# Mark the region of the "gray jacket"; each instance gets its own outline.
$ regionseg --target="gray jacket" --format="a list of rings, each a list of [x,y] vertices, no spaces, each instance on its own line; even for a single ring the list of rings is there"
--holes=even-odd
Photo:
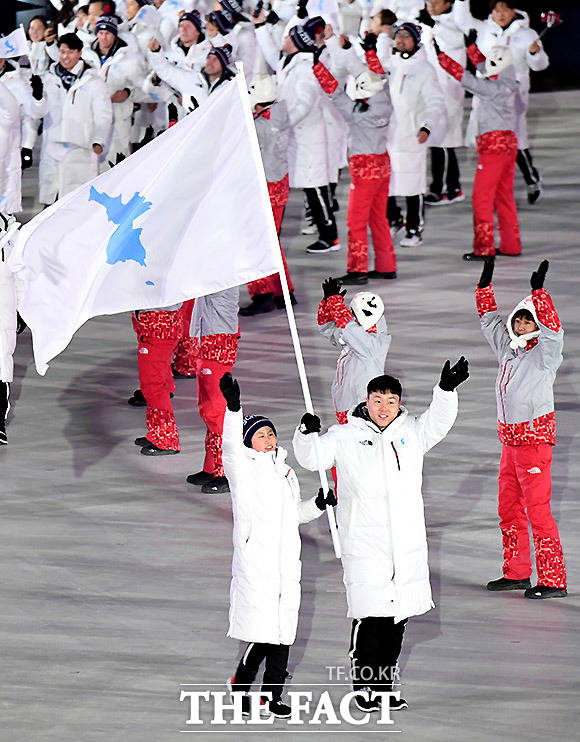
[[[377,333],[366,332],[354,319],[348,323],[344,329],[340,328],[332,321],[318,327],[320,331],[335,347],[342,349],[337,364],[336,376],[331,389],[336,412],[346,412],[366,398],[366,388],[369,381],[376,376],[384,374],[386,358],[391,341],[391,336],[388,332],[385,320],[383,316],[377,324]]]
[[[267,182],[274,183],[283,179],[288,172],[288,144],[290,127],[286,103],[281,100],[269,106],[266,110],[270,112],[269,120],[265,115],[256,115],[254,121]]]
[[[497,79],[477,78],[465,69],[461,81],[462,86],[480,99],[480,104],[477,108],[476,120],[477,124],[477,136],[494,131],[516,131],[516,98],[518,86],[513,65],[510,65],[500,73]],[[485,65],[480,63],[478,70],[484,69]]]
[[[196,299],[192,315],[190,327],[190,336],[200,338],[211,335],[226,334],[234,334],[238,333],[239,286],[213,293]]]
[[[330,97],[333,103],[341,112],[348,126],[348,152],[349,156],[364,154],[384,154],[387,150],[387,131],[392,112],[392,105],[387,90],[378,93],[369,98],[367,102],[369,107],[366,111],[361,111],[359,106],[339,87]]]
[[[514,351],[510,346],[510,337],[505,323],[501,318],[498,311],[490,311],[481,316],[481,324],[484,335],[497,356],[499,363],[499,369],[496,385],[497,413],[499,422],[510,424],[528,422],[532,431],[534,419],[554,411],[553,385],[557,371],[563,359],[562,353],[564,332],[562,327],[556,332],[537,321],[541,331],[536,344],[528,350],[519,348]]]

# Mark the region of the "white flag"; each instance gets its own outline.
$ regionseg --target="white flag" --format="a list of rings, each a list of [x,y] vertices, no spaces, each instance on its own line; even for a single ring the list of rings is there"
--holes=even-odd
[[[0,58],[14,58],[30,54],[29,45],[23,28],[21,26],[6,36],[0,38]]]
[[[92,317],[137,309],[162,307],[261,278],[281,270],[281,256],[245,82],[242,73],[215,93],[197,110],[117,166],[63,197],[24,226],[9,264],[14,271],[23,271],[27,286],[19,311],[32,331],[35,360],[38,373],[45,374],[48,362],[68,346],[76,330]]]

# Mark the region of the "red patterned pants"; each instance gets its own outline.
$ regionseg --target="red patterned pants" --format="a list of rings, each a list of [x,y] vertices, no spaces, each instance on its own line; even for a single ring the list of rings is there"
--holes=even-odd
[[[226,403],[219,387],[219,381],[223,374],[232,370],[233,366],[223,364],[213,360],[198,358],[196,371],[197,375],[198,405],[200,415],[207,428],[205,443],[205,457],[203,470],[215,476],[225,476],[222,461],[222,443],[223,423],[226,407]]]
[[[499,500],[498,511],[503,539],[504,562],[503,575],[509,579],[525,579],[531,575],[531,566],[528,521],[531,525],[534,540],[538,585],[562,588],[566,587],[565,564],[558,529],[550,509],[552,446],[548,444],[514,446],[503,445],[499,471]]]
[[[173,362],[174,367],[177,372],[183,375],[191,377],[195,376],[196,356],[196,352],[194,344],[194,339],[190,337],[190,328],[191,318],[195,302],[194,298],[183,303],[183,328],[182,337],[179,341],[174,355]]]
[[[499,248],[502,253],[515,255],[521,253],[521,243],[517,211],[514,196],[514,173],[517,152],[488,152],[479,154],[472,195],[474,234],[473,249],[477,255],[495,255],[494,232],[494,213],[497,213],[500,241]]]
[[[149,336],[140,336],[138,350],[138,367],[140,387],[147,402],[146,422],[148,430],[147,439],[160,448],[166,449],[179,450],[179,437],[170,397],[170,393],[174,392],[175,386],[171,370],[171,359],[179,339],[161,339]]]
[[[370,226],[375,256],[374,269],[381,272],[396,272],[396,259],[389,224],[386,216],[389,185],[389,176],[382,178],[366,178],[352,175],[347,216],[348,238],[347,272],[368,272],[368,236],[367,231]]]
[[[280,279],[278,274],[273,274],[264,278],[253,281],[247,284],[248,290],[251,298],[258,294],[272,293],[276,296],[282,296],[282,289]],[[280,234],[281,226],[284,214],[285,206],[276,206],[272,205],[273,214],[278,235]],[[280,247],[286,277],[290,291],[294,290],[283,249]]]

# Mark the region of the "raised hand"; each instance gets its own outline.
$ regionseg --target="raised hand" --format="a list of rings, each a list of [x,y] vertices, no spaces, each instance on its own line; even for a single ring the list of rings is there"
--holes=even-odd
[[[535,290],[543,288],[545,277],[547,273],[549,266],[549,261],[543,260],[540,264],[537,271],[533,272],[530,279],[530,283],[532,290]]]
[[[495,260],[495,256],[489,256],[485,260],[481,276],[478,283],[478,287],[481,289],[488,287],[491,284],[493,275]]]
[[[305,413],[301,420],[300,428],[300,432],[306,435],[313,433],[319,433],[321,429],[321,423],[320,418],[316,415],[308,413]]]
[[[377,44],[377,35],[369,31],[361,42],[361,46],[364,51],[368,51],[373,50],[376,52]]]
[[[341,292],[341,285],[339,281],[334,278],[330,277],[324,281],[322,285],[323,294],[323,298],[327,299],[331,296],[335,295],[339,295],[344,297],[346,294],[346,288]]]
[[[440,388],[445,391],[453,391],[458,386],[469,378],[469,365],[467,360],[462,356],[452,368],[450,365],[450,360],[446,361],[443,367],[439,384]]]
[[[220,389],[226,401],[228,409],[235,412],[241,410],[240,397],[240,390],[238,382],[233,377],[231,373],[227,372],[221,378],[219,383]]]

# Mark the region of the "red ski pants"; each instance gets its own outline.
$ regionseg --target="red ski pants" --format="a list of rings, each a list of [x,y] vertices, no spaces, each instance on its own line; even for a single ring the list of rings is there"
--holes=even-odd
[[[183,326],[182,337],[178,343],[173,360],[173,364],[176,371],[182,375],[192,377],[195,375],[196,354],[194,339],[190,337],[190,328],[191,318],[195,302],[194,299],[183,302]]]
[[[509,579],[527,579],[532,572],[528,526],[528,520],[531,525],[534,540],[538,585],[562,588],[566,587],[565,564],[558,529],[550,509],[552,446],[548,444],[514,446],[503,445],[499,471],[499,499],[498,512],[503,539],[504,565],[504,576]]]
[[[223,364],[213,360],[198,358],[196,372],[197,377],[198,405],[200,415],[207,428],[205,443],[205,457],[203,470],[215,476],[225,476],[222,463],[222,443],[223,423],[226,406],[226,402],[219,387],[219,381],[223,374],[232,370],[233,366]]]
[[[139,336],[138,357],[138,368],[140,387],[147,402],[146,422],[148,430],[146,438],[160,448],[167,449],[179,450],[179,438],[171,401],[170,394],[175,391],[175,385],[171,369],[171,359],[179,339],[161,339],[149,336]]]
[[[272,293],[276,296],[282,296],[282,289],[280,279],[278,274],[273,274],[264,278],[246,284],[251,298],[258,294]],[[285,208],[285,206],[273,206],[272,207],[277,233],[279,236]],[[280,247],[284,269],[290,292],[294,290],[283,249]]]
[[[488,152],[479,154],[472,195],[474,233],[473,252],[479,255],[495,255],[494,232],[494,213],[497,213],[500,241],[499,248],[502,253],[515,255],[521,253],[521,245],[519,225],[514,195],[514,174],[517,151],[512,152]]]
[[[396,258],[389,223],[386,216],[389,185],[389,176],[382,178],[368,178],[353,176],[351,180],[347,217],[348,237],[347,271],[368,273],[368,236],[367,231],[370,226],[375,256],[374,269],[381,272],[396,272]]]

